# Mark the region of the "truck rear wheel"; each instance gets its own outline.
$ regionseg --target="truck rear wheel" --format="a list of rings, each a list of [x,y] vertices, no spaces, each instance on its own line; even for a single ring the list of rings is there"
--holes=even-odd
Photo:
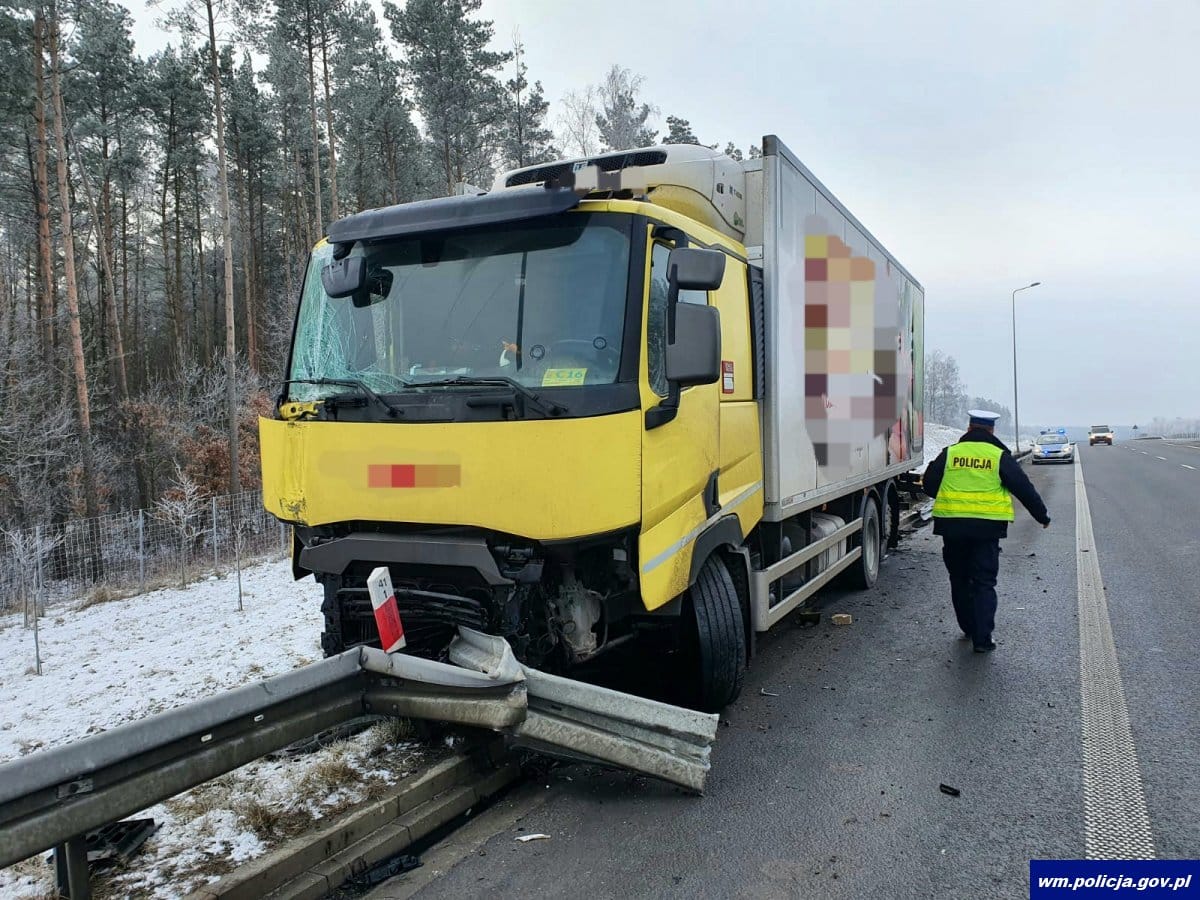
[[[734,582],[723,560],[714,554],[705,562],[685,599],[684,613],[686,676],[693,680],[696,707],[705,711],[717,712],[735,700],[741,692],[746,665],[746,641],[742,611]]]
[[[882,553],[882,529],[878,503],[871,497],[864,501],[862,514],[861,545],[862,552],[858,561],[848,570],[847,581],[854,588],[863,590],[872,588],[877,581]]]

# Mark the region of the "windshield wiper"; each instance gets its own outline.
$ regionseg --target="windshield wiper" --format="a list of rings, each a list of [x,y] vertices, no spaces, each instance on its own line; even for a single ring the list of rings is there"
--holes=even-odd
[[[544,414],[554,417],[560,416],[568,412],[568,408],[545,398],[508,376],[475,376],[459,375],[449,378],[431,381],[413,382],[412,387],[443,386],[463,385],[468,386],[484,386],[507,387],[540,409]]]
[[[288,379],[283,382],[284,387],[291,384],[301,384],[342,386],[355,388],[365,396],[385,409],[391,418],[397,418],[404,414],[402,410],[394,406],[360,380],[356,379],[330,378],[302,378],[298,379]],[[335,395],[321,399],[327,404],[334,405],[346,395]]]

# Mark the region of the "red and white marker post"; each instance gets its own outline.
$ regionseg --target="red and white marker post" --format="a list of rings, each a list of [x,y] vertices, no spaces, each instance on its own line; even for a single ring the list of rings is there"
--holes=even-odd
[[[368,589],[383,650],[390,653],[402,649],[407,645],[390,576],[389,570],[385,567],[378,567],[371,572],[368,581]]]

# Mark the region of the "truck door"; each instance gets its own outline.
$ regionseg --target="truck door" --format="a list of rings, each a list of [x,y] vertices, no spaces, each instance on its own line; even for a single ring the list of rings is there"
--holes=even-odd
[[[676,242],[651,235],[647,264],[640,389],[643,414],[641,532],[639,538],[639,566],[642,597],[647,609],[658,608],[683,592],[688,587],[693,543],[709,518],[717,512],[720,420],[719,408],[720,382],[681,389],[677,411],[668,421],[652,413],[670,393],[665,371],[668,284],[667,259]],[[709,305],[709,292],[680,290],[678,302]]]

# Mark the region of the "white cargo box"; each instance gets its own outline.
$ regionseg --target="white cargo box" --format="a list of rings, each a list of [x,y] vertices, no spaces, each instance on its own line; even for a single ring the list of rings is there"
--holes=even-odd
[[[923,459],[923,288],[776,137],[765,137],[763,159],[746,162],[747,244],[752,261],[763,266],[765,287],[764,477],[768,519],[777,520],[916,467]]]

